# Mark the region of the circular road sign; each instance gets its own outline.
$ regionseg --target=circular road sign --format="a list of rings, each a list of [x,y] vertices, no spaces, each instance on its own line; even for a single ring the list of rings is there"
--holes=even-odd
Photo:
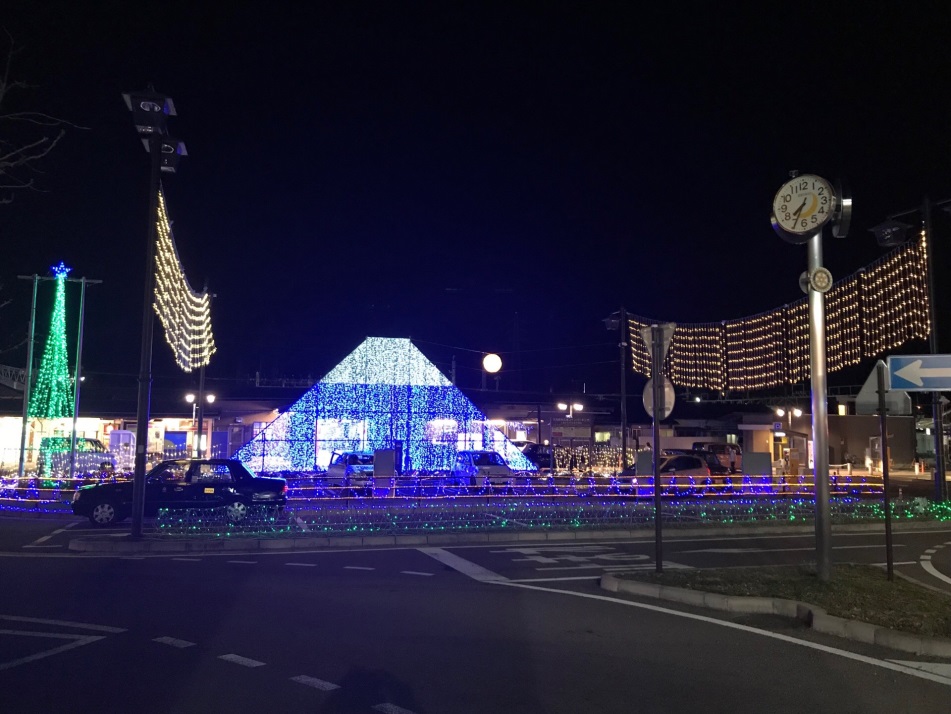
[[[660,419],[665,419],[669,417],[672,411],[675,401],[675,394],[673,385],[670,380],[664,377],[664,407],[663,414],[659,415]],[[645,409],[650,416],[654,417],[653,390],[653,380],[649,379],[644,389],[643,396],[643,404]]]

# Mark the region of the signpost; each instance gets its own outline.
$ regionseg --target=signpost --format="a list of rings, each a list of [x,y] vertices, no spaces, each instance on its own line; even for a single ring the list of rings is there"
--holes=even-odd
[[[889,472],[886,418],[887,410],[886,401],[887,383],[886,366],[880,359],[876,366],[879,401],[879,418],[881,438],[882,460],[883,490],[885,517],[886,560],[887,572],[888,581],[894,580],[893,550],[889,492]]]
[[[935,432],[935,499],[942,502],[946,495],[944,452],[944,429],[942,411],[939,405],[939,392],[951,390],[951,354],[927,354],[923,355],[896,355],[887,357],[887,366],[888,388],[894,390],[932,392],[932,397]]]
[[[663,374],[663,361],[676,326],[673,322],[662,325],[651,325],[640,330],[641,336],[651,354],[652,391],[653,443],[652,455],[653,459],[655,538],[656,573],[663,573],[661,483],[659,467],[661,449],[659,425],[665,414],[670,414],[666,409],[665,388],[667,381]]]

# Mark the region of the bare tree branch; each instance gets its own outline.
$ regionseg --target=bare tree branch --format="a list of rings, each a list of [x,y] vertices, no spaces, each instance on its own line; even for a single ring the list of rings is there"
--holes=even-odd
[[[8,126],[18,126],[23,128],[12,136],[7,132],[0,136],[0,192],[0,205],[13,202],[16,191],[37,190],[32,174],[40,173],[39,165],[54,149],[65,135],[67,128],[82,129],[86,128],[64,119],[56,117],[41,111],[29,110],[19,110],[7,112],[0,111],[0,123],[6,122]],[[6,108],[5,102],[9,101],[11,92],[28,88],[28,84],[20,80],[10,80],[10,74],[14,56],[20,51],[9,32],[3,29],[9,43],[0,79],[0,109]],[[40,127],[44,130],[59,129],[52,133],[43,133],[37,137],[37,132],[29,127]]]

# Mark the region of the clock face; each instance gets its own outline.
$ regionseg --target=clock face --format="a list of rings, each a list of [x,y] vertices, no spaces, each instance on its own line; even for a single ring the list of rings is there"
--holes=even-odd
[[[832,217],[836,203],[835,193],[828,181],[816,175],[806,174],[789,180],[780,189],[773,200],[772,213],[773,223],[781,230],[797,235],[814,234]]]

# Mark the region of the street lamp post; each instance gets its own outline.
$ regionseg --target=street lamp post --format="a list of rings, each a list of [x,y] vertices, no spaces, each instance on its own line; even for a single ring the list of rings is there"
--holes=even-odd
[[[610,330],[618,329],[619,333],[620,395],[621,439],[621,451],[620,470],[627,469],[627,443],[628,435],[626,386],[628,335],[628,323],[626,309],[622,306],[619,311],[617,320],[613,314],[604,320],[606,328]]]
[[[212,404],[217,397],[212,393],[204,394],[204,387],[203,380],[201,380],[199,390],[197,397],[194,393],[187,393],[185,396],[185,401],[192,405],[192,425],[195,430],[196,443],[193,450],[194,455],[198,458],[202,458],[204,449],[202,445],[203,427],[203,415],[204,403]]]
[[[149,434],[153,329],[153,303],[155,283],[155,252],[157,233],[158,196],[160,188],[160,175],[162,171],[174,173],[180,156],[187,154],[184,144],[166,136],[166,117],[177,115],[171,98],[156,92],[151,84],[146,90],[122,95],[127,107],[133,114],[135,126],[151,159],[150,188],[141,342],[138,387],[132,514],[132,538],[141,538],[144,513],[145,489],[145,475]]]
[[[566,417],[569,418],[573,418],[575,410],[581,412],[584,408],[584,405],[580,403],[575,402],[573,403],[558,403],[557,406],[559,410],[567,412]]]
[[[561,412],[566,412],[565,416],[570,419],[574,417],[574,412],[582,412],[585,406],[579,402],[559,402],[556,406]],[[574,457],[572,449],[573,447],[573,437],[569,437],[569,471],[573,474],[573,467]],[[552,468],[554,472],[554,443],[552,440]]]
[[[788,422],[789,428],[791,431],[793,417],[800,418],[803,413],[801,409],[797,407],[791,408],[777,408],[775,411],[776,415],[781,418],[788,415]]]

